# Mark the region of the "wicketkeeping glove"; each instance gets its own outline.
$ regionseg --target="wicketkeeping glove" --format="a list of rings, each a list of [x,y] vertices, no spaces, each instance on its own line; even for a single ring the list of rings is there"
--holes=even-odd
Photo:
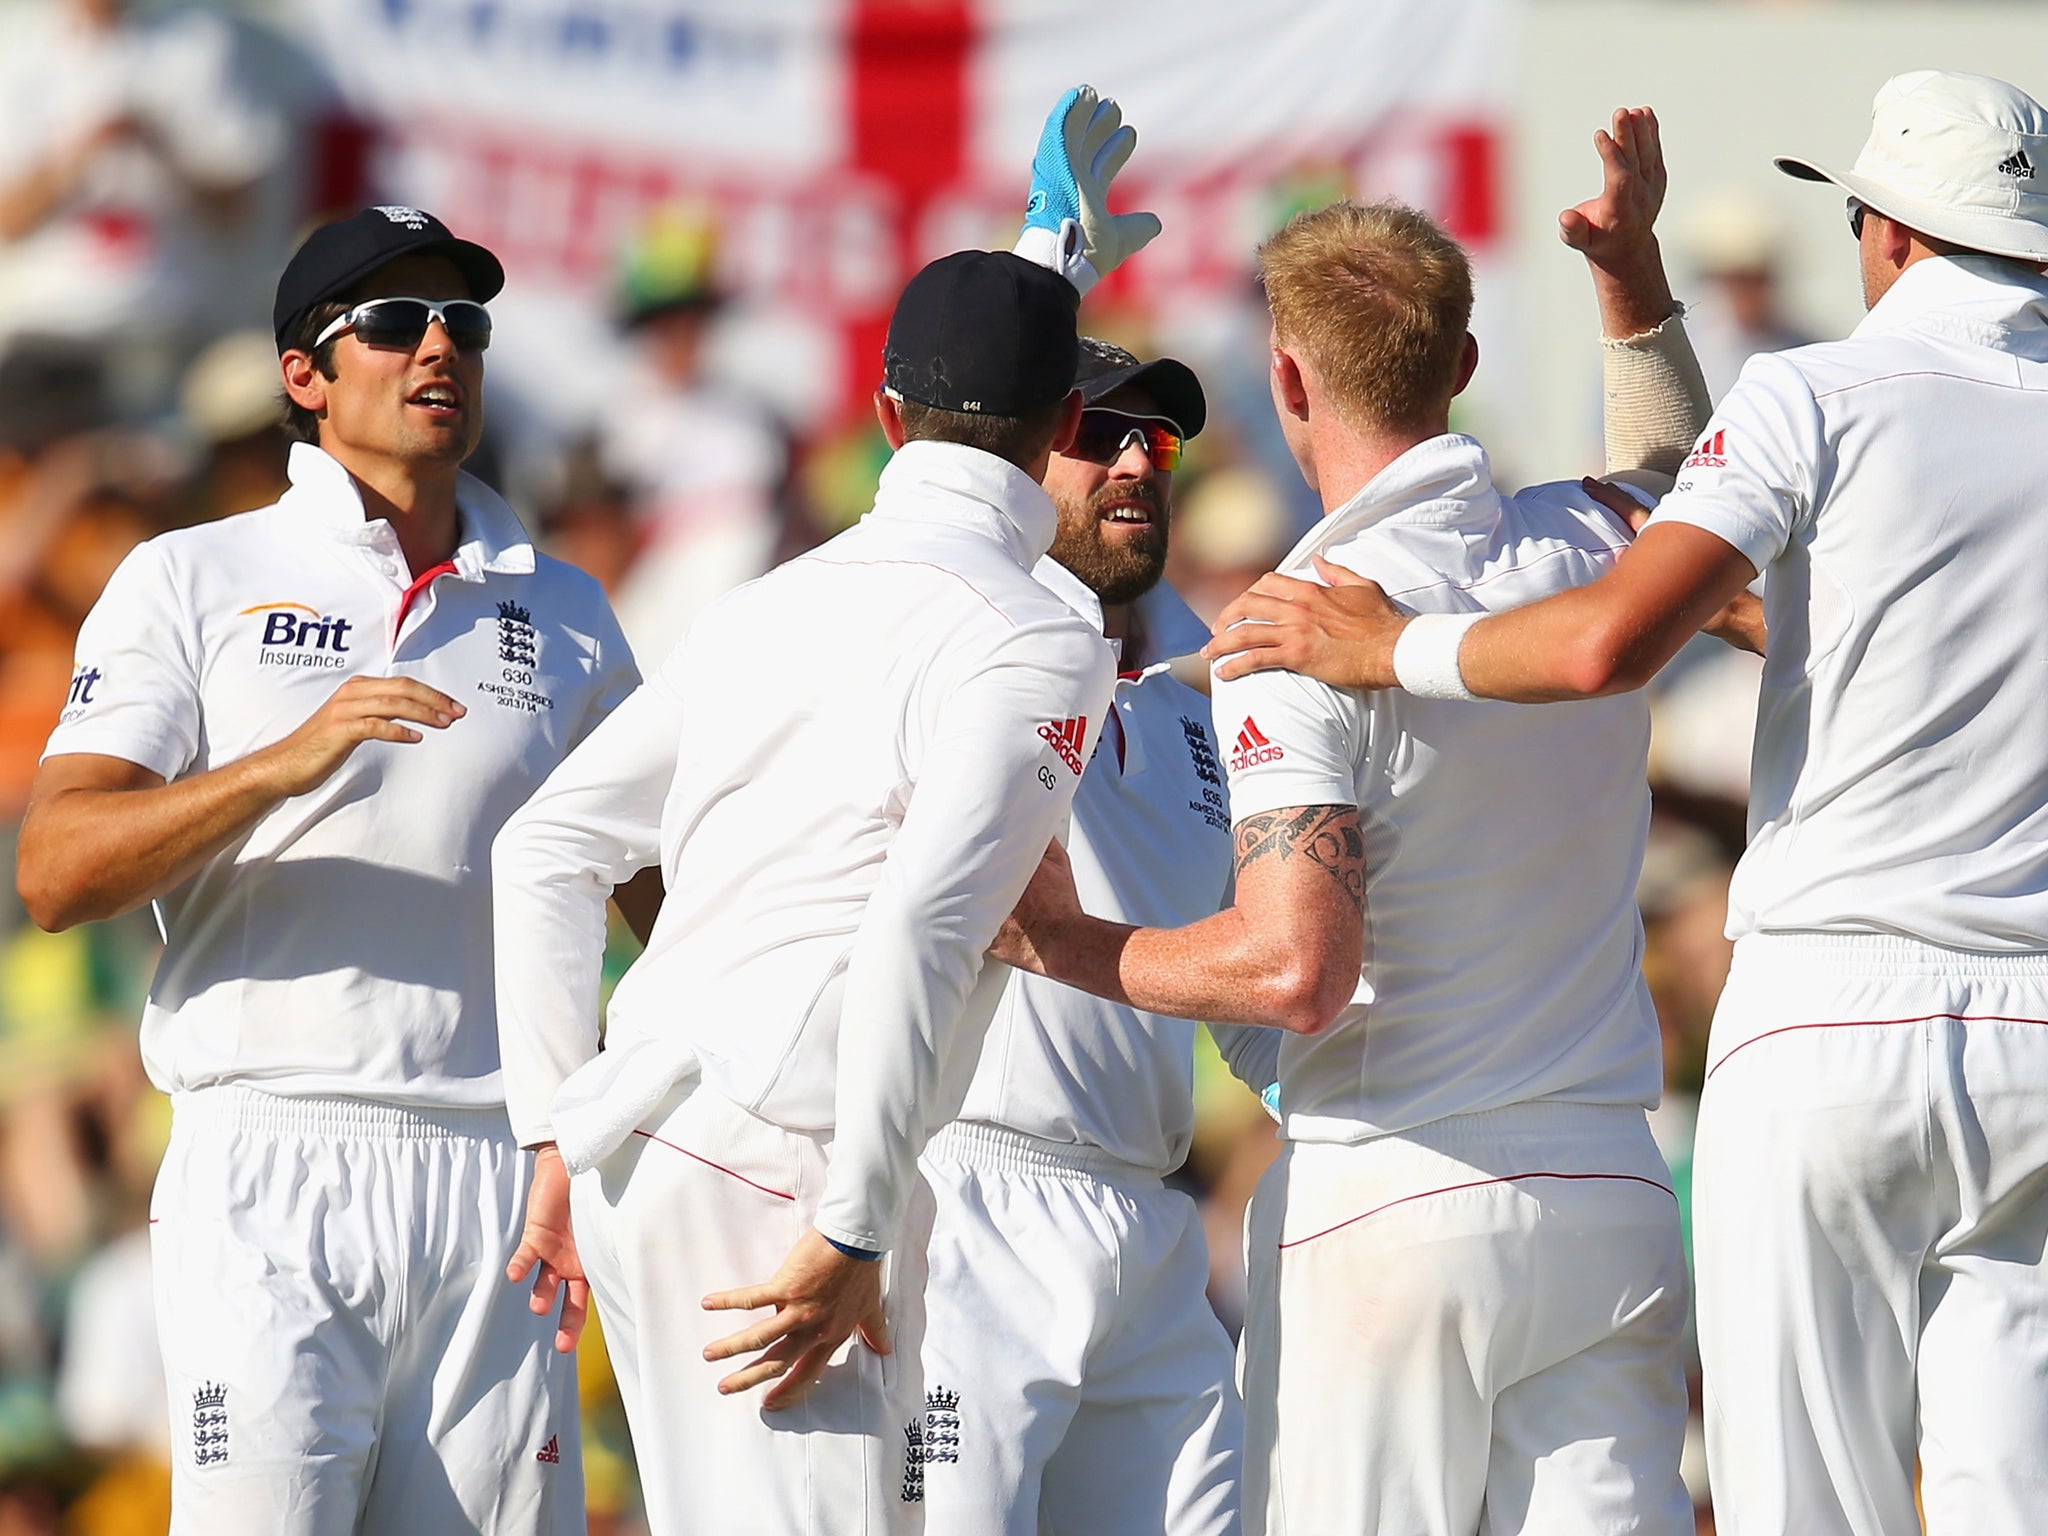
[[[1109,214],[1108,187],[1136,147],[1136,130],[1123,124],[1120,109],[1113,99],[1099,98],[1093,87],[1082,85],[1066,91],[1047,119],[1032,164],[1032,185],[1023,228],[1013,254],[1062,273],[1084,297],[1095,284],[1162,231],[1159,219],[1150,213]]]

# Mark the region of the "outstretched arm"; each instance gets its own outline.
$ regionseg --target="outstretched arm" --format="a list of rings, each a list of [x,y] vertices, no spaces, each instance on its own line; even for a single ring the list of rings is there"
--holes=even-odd
[[[1357,992],[1363,951],[1364,841],[1356,809],[1342,804],[1283,808],[1250,816],[1235,826],[1236,901],[1210,918],[1176,929],[1139,928],[1090,916],[1082,909],[1064,851],[1053,845],[992,952],[1009,963],[1131,1007],[1181,1017],[1270,1026],[1313,1035],[1329,1025]]]

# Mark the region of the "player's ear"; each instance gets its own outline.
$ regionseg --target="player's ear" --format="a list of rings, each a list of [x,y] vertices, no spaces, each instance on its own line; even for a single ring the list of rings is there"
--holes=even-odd
[[[285,394],[293,404],[318,414],[326,409],[326,385],[328,380],[315,365],[311,353],[295,349],[285,352],[279,361]]]
[[[903,446],[907,438],[897,401],[882,388],[876,388],[874,399],[877,418],[885,438],[893,452]]]
[[[1479,361],[1479,345],[1475,336],[1468,332],[1465,337],[1463,347],[1451,393],[1453,397],[1463,392],[1475,374]]]
[[[1309,414],[1309,392],[1300,361],[1275,338],[1271,346],[1271,381],[1276,406],[1295,417],[1306,420]]]

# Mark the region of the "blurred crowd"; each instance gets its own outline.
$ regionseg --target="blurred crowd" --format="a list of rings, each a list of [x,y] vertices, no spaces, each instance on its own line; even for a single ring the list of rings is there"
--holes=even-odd
[[[0,9],[0,840],[11,842],[43,744],[63,705],[79,623],[126,552],[155,533],[265,505],[281,493],[286,457],[274,346],[263,322],[275,273],[305,221],[388,189],[308,175],[309,164],[333,164],[334,124],[315,111],[310,69],[275,36],[206,11],[129,12],[116,0],[55,0]],[[9,884],[0,896],[0,1535],[162,1531],[168,1514],[167,1430],[148,1295],[148,1194],[168,1128],[168,1105],[143,1080],[133,1036],[157,938],[148,914],[52,936],[27,924]],[[610,282],[617,387],[593,418],[549,420],[545,400],[491,399],[501,422],[472,467],[503,490],[547,548],[601,580],[644,662],[654,662],[717,594],[829,536],[864,511],[887,447],[861,415],[795,432],[719,362],[728,301],[717,283],[719,229],[701,209],[660,208],[618,254]],[[1684,1197],[1707,1025],[1731,954],[1722,931],[1730,866],[1740,847],[1757,663],[1700,641],[1658,683],[1652,768],[1657,810],[1642,888],[1648,977],[1665,1033],[1668,1090],[1655,1126]],[[1170,349],[1197,367],[1211,396],[1212,420],[1176,477],[1170,579],[1205,617],[1272,566],[1316,512],[1280,446],[1265,396],[1262,310],[1247,281],[1242,325],[1177,337],[1160,317],[1090,311],[1089,326],[1146,356]],[[1730,198],[1671,240],[1697,346],[1718,397],[1748,354],[1808,340],[1779,306],[1779,236],[1762,213]],[[1276,1150],[1270,1120],[1209,1053],[1200,1076],[1200,1131],[1182,1179],[1206,1210],[1216,1309],[1234,1328],[1243,1304],[1238,1230],[1247,1196]],[[583,1351],[593,1531],[639,1530],[630,1450],[600,1341]],[[1581,463],[1529,466],[1547,478],[1598,468]],[[1703,1457],[1691,1466],[1706,1528]]]

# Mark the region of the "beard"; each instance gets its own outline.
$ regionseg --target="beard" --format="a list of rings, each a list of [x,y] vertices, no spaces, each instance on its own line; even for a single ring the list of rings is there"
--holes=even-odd
[[[1156,484],[1138,482],[1122,486],[1106,486],[1083,505],[1061,504],[1051,556],[1086,585],[1105,605],[1116,606],[1130,603],[1152,589],[1162,577],[1168,550],[1168,510]],[[1144,503],[1152,519],[1147,525],[1121,525],[1105,520],[1105,509],[1114,502]]]

